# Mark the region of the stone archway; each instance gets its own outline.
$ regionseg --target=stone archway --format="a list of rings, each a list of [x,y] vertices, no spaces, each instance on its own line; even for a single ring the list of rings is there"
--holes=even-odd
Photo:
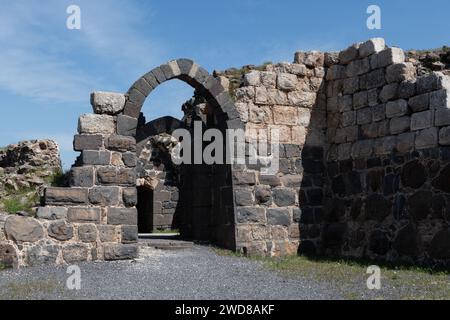
[[[184,165],[180,174],[179,199],[178,204],[182,209],[176,212],[183,211],[183,221],[180,228],[183,235],[196,240],[204,240],[211,241],[228,248],[235,249],[236,245],[236,217],[233,193],[233,182],[231,164],[215,165]],[[221,84],[218,79],[210,75],[207,71],[191,60],[185,59],[178,59],[162,65],[147,73],[136,81],[127,92],[125,106],[122,114],[118,116],[118,134],[135,136],[138,144],[151,133],[147,124],[142,123],[141,110],[146,99],[154,89],[166,81],[174,79],[179,79],[192,86],[197,94],[205,98],[212,111],[214,118],[213,127],[220,130],[225,134],[225,129],[243,129],[244,125],[227,91]],[[154,196],[154,201],[157,208],[158,197]],[[159,128],[158,133],[162,132],[167,128]],[[138,214],[140,207],[138,203]]]

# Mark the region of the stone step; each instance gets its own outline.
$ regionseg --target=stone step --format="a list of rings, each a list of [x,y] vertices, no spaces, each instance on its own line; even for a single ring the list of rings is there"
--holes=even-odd
[[[142,247],[151,247],[156,249],[165,250],[180,250],[192,248],[194,244],[193,242],[184,240],[181,239],[178,234],[144,234],[146,235],[139,234],[139,245]]]

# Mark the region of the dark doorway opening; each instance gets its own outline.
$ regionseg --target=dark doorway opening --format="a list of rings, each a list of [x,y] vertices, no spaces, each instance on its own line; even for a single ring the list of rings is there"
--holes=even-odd
[[[143,187],[137,187],[138,197],[138,202],[137,206],[138,216],[138,233],[152,233],[154,228],[154,223],[153,219],[154,213],[154,193],[151,189]]]

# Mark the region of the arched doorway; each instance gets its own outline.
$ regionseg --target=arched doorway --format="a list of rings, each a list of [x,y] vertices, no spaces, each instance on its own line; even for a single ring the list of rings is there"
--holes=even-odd
[[[160,135],[170,135],[175,128],[185,127],[189,131],[194,130],[194,121],[201,121],[200,131],[204,131],[211,128],[218,129],[226,138],[226,129],[242,129],[244,126],[228,93],[222,86],[219,81],[198,65],[189,59],[180,59],[168,63],[154,69],[136,81],[127,93],[127,101],[125,105],[124,113],[118,121],[133,123],[133,118],[137,123],[136,128],[128,132],[135,136],[138,144],[137,155],[142,158],[142,151],[149,145],[147,140],[151,140]],[[162,186],[154,183],[148,178],[151,187],[143,188],[138,186],[138,202],[139,230],[149,231],[161,222],[157,222],[155,210],[165,200],[169,207],[161,208],[163,213],[165,209],[173,214],[170,223],[180,229],[182,236],[195,240],[210,241],[231,249],[235,248],[236,222],[231,165],[226,163],[225,157],[221,163],[217,164],[196,163],[182,164],[174,171],[171,167],[170,174],[174,173],[175,180],[172,186],[175,196],[166,188],[167,184]],[[162,118],[146,123],[141,112],[143,104],[146,99],[155,88],[164,82],[173,79],[179,79],[191,85],[195,90],[196,96],[202,97],[207,105],[203,119],[195,119],[195,115],[189,122],[179,123],[176,119]],[[150,207],[153,207],[153,219],[148,217]],[[159,149],[152,140],[150,150]],[[192,133],[192,145],[199,142]],[[223,154],[226,154],[225,138],[223,140]],[[162,220],[170,215],[161,215]],[[159,196],[164,193],[164,200]],[[203,151],[204,143],[199,150]],[[171,163],[165,162],[164,167]]]

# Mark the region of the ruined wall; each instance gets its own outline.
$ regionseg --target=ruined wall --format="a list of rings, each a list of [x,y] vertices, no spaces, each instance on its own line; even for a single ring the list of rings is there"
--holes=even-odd
[[[405,62],[404,52],[398,48],[386,48],[383,39],[376,39],[355,45],[339,53],[338,60],[327,72],[327,102],[328,121],[327,140],[330,148],[326,158],[327,177],[326,190],[327,198],[324,214],[323,232],[320,238],[320,249],[325,255],[360,257],[392,261],[445,263],[450,258],[449,243],[449,202],[450,165],[449,160],[450,126],[450,78],[441,73],[431,73],[417,77],[416,67],[410,62]]]

